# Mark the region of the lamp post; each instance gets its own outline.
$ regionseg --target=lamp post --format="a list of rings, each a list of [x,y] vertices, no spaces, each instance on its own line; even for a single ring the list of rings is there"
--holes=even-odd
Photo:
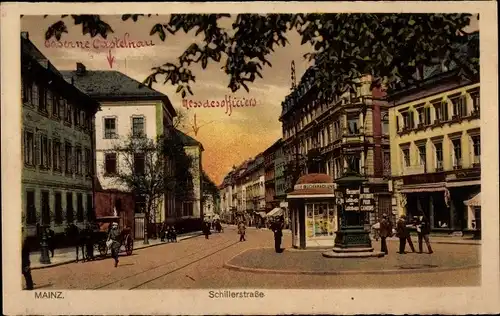
[[[49,255],[49,251],[48,247],[47,236],[46,231],[48,227],[45,224],[41,226],[42,231],[41,234],[41,244],[40,242],[41,250],[41,255],[39,261],[40,263],[45,264],[49,264],[51,263]]]

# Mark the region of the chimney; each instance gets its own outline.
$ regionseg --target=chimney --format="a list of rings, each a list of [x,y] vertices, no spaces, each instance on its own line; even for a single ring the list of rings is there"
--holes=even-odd
[[[84,75],[86,72],[86,68],[84,64],[79,62],[77,62],[76,74],[79,75]]]
[[[21,36],[26,39],[29,40],[29,32],[21,32]]]

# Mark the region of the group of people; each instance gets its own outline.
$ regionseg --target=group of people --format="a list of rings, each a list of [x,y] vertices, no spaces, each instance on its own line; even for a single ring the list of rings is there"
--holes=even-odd
[[[177,242],[177,232],[174,226],[170,225],[166,225],[166,223],[164,223],[161,228],[160,233],[160,239],[163,243],[164,242],[166,238],[167,242]]]
[[[202,231],[205,236],[206,239],[209,239],[209,235],[211,234],[211,228],[219,233],[223,231],[222,225],[219,219],[216,219],[211,222],[208,220],[206,220],[203,222]]]
[[[284,220],[282,216],[281,216],[270,225],[270,229],[273,231],[274,235],[274,241],[275,249],[276,253],[280,253],[284,250],[281,247],[282,238],[283,234],[282,230],[284,229]],[[246,227],[244,222],[240,221],[238,224],[238,228],[237,231],[240,236],[239,242],[243,242],[241,241],[246,241]]]
[[[423,253],[423,241],[425,241],[429,255],[433,253],[429,238],[430,230],[430,224],[425,216],[414,217],[411,223],[408,223],[405,216],[401,216],[397,222],[396,227],[396,235],[399,239],[399,254],[405,254],[406,242],[412,251],[412,252],[416,252],[411,238],[411,234],[409,228],[416,228],[418,239],[419,253]],[[393,236],[393,228],[392,224],[388,218],[387,214],[384,214],[379,224],[379,235],[381,239],[381,251],[388,255],[388,251],[386,239]]]

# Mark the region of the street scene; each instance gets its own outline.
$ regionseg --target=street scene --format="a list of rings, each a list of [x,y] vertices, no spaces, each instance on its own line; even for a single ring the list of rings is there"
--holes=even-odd
[[[323,14],[235,14],[30,15],[21,17],[22,201],[22,289],[40,291],[75,290],[210,289],[313,289],[481,286],[481,147],[479,53],[479,14],[366,14],[327,13]]]

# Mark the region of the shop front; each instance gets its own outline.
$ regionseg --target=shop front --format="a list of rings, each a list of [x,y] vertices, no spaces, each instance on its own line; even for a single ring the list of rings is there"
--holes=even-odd
[[[292,244],[294,248],[304,249],[314,247],[329,247],[334,245],[334,236],[338,226],[338,221],[335,203],[335,195],[334,193],[335,185],[332,178],[326,174],[309,174],[299,178],[293,192],[289,193],[287,197],[291,219],[292,239]]]

